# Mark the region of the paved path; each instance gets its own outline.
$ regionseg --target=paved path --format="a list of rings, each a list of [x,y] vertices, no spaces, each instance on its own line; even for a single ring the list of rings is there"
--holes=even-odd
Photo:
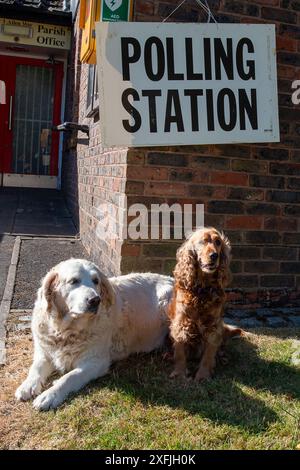
[[[32,309],[35,299],[37,290],[40,286],[40,281],[52,267],[62,261],[71,257],[82,258],[86,258],[87,254],[80,240],[70,239],[38,238],[26,239],[22,238],[16,277],[15,286],[11,308],[14,309]]]
[[[27,235],[59,236],[60,237],[75,236],[77,231],[73,223],[72,218],[65,204],[61,191],[52,190],[23,188],[0,188],[0,233]]]
[[[87,257],[80,240],[76,239],[77,232],[61,192],[53,190],[18,188],[0,188],[0,365],[6,362],[6,331],[13,324],[28,328],[32,308],[37,289],[41,279],[51,267],[61,261],[70,257]]]

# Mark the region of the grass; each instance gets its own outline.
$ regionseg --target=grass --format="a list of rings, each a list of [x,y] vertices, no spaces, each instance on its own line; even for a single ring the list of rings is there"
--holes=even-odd
[[[300,378],[299,367],[292,364],[294,341],[300,336],[296,330],[257,330],[245,338],[231,341],[228,346],[229,362],[228,366],[218,366],[215,379],[201,385],[168,378],[173,364],[160,352],[132,357],[115,365],[109,375],[89,385],[56,411],[45,413],[34,412],[30,403],[16,403],[13,397],[14,389],[26,375],[26,369],[30,363],[32,346],[29,335],[10,335],[8,363],[1,372],[3,379],[0,386],[0,448],[5,449],[22,448],[51,449],[297,449],[300,441]]]

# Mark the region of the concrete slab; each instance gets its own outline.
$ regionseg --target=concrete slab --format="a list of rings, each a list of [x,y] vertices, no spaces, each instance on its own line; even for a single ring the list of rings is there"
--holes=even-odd
[[[7,235],[0,235],[0,304],[3,297],[4,290],[5,288],[8,271],[10,265],[12,253],[13,250],[15,237]]]
[[[9,233],[17,235],[56,236],[63,237],[69,236],[73,237],[77,235],[77,231],[73,223],[71,215],[68,210],[61,192],[54,190],[23,188],[0,188],[0,233]]]
[[[15,234],[37,236],[49,236],[64,237],[68,236],[71,237],[75,237],[76,231],[72,222],[73,221],[66,222],[63,224],[58,224],[56,225],[53,219],[53,224],[47,223],[49,224],[42,224],[44,223],[36,224],[33,223],[29,224],[19,223],[18,220],[15,224],[13,233]]]
[[[21,244],[20,237],[16,237],[14,243],[9,265],[8,270],[7,276],[0,306],[0,365],[5,364],[6,360],[6,351],[5,347],[6,335],[6,325],[7,319],[9,315],[13,293],[15,283],[15,279],[18,260],[19,259],[20,245]]]

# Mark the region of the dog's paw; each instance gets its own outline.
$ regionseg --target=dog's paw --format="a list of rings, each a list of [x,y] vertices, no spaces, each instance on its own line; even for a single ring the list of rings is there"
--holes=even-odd
[[[195,376],[195,382],[202,382],[210,379],[212,375],[212,374],[208,369],[202,368],[198,370]]]
[[[41,380],[27,378],[17,389],[15,393],[15,396],[17,400],[21,401],[25,401],[30,400],[30,399],[35,397],[41,393],[42,389],[42,385],[40,381]]]
[[[62,400],[58,392],[54,390],[49,389],[47,390],[46,390],[33,401],[33,406],[36,410],[41,411],[46,411],[48,410],[57,408],[62,402]]]
[[[187,371],[185,370],[180,370],[174,369],[172,373],[171,373],[169,377],[173,379],[173,378],[177,378],[186,379],[187,377]]]

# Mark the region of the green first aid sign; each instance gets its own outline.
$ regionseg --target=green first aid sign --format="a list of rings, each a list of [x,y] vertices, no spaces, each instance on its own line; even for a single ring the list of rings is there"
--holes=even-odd
[[[102,0],[101,5],[101,21],[108,21],[112,22],[117,21],[128,21],[131,19],[132,5],[132,0]]]

